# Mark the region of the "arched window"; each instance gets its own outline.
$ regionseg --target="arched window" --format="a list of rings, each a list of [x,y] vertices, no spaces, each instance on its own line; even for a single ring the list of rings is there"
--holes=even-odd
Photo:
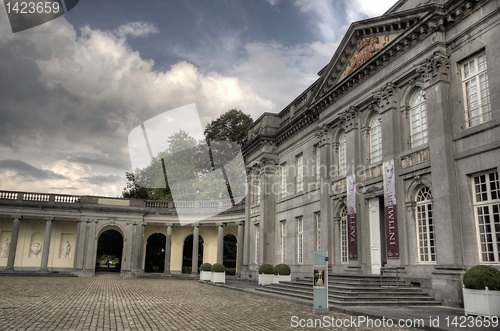
[[[338,141],[339,145],[339,152],[338,171],[339,175],[345,175],[346,173],[347,164],[346,159],[346,135],[344,131],[342,131],[339,135]]]
[[[427,119],[426,98],[425,93],[423,89],[419,88],[411,95],[409,104],[410,110],[410,136],[411,148],[416,147],[421,145],[427,143],[428,139],[428,124]]]
[[[348,261],[348,236],[347,215],[347,211],[345,206],[343,206],[341,210],[339,216],[340,222],[340,241],[341,247],[340,245],[341,261],[343,263],[347,263]]]
[[[416,196],[416,218],[418,242],[419,262],[424,263],[436,263],[436,251],[435,228],[433,222],[433,208],[432,195],[430,189],[427,187],[423,187],[418,192]]]
[[[381,118],[379,114],[377,114],[371,117],[370,124],[370,163],[374,163],[378,162],[382,160],[382,137]]]

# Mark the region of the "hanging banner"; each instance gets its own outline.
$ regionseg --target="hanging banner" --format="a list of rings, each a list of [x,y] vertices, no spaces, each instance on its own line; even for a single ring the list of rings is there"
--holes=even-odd
[[[396,193],[395,186],[394,160],[384,162],[383,167],[384,198],[384,210],[386,234],[387,258],[392,259],[399,258],[398,226],[397,219]]]
[[[354,260],[358,258],[357,247],[357,237],[356,214],[356,179],[354,174],[347,177],[347,212],[348,234],[348,244],[349,258]]]

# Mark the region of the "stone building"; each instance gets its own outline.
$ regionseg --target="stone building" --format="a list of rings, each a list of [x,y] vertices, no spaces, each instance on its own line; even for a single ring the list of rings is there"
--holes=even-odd
[[[464,268],[477,264],[500,265],[500,188],[498,176],[500,163],[500,77],[498,34],[500,30],[499,1],[442,1],[400,0],[383,16],[352,23],[331,60],[320,72],[317,80],[278,114],[265,113],[255,123],[244,151],[250,187],[247,199],[243,277],[255,276],[259,264],[284,262],[291,265],[295,276],[310,275],[313,250],[328,251],[331,273],[379,274],[382,268],[397,268],[403,276],[429,290],[438,299],[449,305],[458,305],[461,300],[461,278]]]
[[[259,264],[289,263],[294,277],[311,276],[313,251],[328,251],[330,273],[377,275],[391,267],[414,284],[419,284],[444,304],[456,306],[461,302],[461,277],[465,269],[476,264],[500,265],[500,60],[499,25],[500,0],[400,0],[382,16],[352,23],[331,60],[319,73],[319,79],[280,112],[264,114],[254,123],[243,151],[248,175],[248,189],[245,203],[190,225],[179,226],[177,211],[194,216],[206,209],[214,211],[227,209],[227,201],[207,203],[150,201],[0,191],[0,271],[5,272],[69,272],[81,275],[94,275],[99,237],[108,230],[116,230],[123,240],[121,270],[124,276],[144,275],[148,267],[148,248],[159,237],[164,249],[163,273],[180,273],[185,265],[186,250],[192,251],[190,265],[195,273],[200,262],[223,262],[223,242],[228,236],[237,242],[236,272],[245,280],[256,280]],[[192,247],[185,247],[189,237]]]
[[[140,276],[148,272],[171,274],[180,274],[185,267],[196,273],[201,262],[224,262],[224,242],[243,242],[244,204],[238,205],[211,218],[201,219],[198,215],[225,210],[223,200],[212,204],[193,202],[179,202],[174,206],[174,202],[130,199],[125,199],[0,191],[0,270],[7,273],[26,272],[48,272],[71,273],[80,276],[93,276],[96,270],[99,242],[105,232],[116,231],[119,239],[115,244],[120,246],[118,250],[121,274],[125,277]],[[193,219],[200,219],[189,226],[182,226],[178,218],[178,211],[182,207],[184,214],[191,214]],[[234,261],[237,273],[241,271],[243,251],[239,249]],[[161,252],[162,261],[158,261],[158,256],[148,256],[149,251]]]

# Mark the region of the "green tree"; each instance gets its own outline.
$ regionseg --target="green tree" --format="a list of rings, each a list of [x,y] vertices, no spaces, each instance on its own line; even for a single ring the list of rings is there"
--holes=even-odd
[[[228,141],[235,142],[241,147],[246,141],[248,132],[254,122],[251,117],[240,110],[235,109],[231,109],[206,126],[204,133],[208,141]]]

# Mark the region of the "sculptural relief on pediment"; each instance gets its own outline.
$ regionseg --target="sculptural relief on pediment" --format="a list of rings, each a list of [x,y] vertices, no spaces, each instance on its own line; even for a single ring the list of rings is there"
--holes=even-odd
[[[348,76],[358,68],[360,67],[370,59],[377,53],[398,36],[400,34],[382,34],[384,35],[372,36],[363,38],[358,44],[355,49],[353,54],[348,62],[348,63],[342,74],[339,78],[339,81],[343,80],[344,78]]]

